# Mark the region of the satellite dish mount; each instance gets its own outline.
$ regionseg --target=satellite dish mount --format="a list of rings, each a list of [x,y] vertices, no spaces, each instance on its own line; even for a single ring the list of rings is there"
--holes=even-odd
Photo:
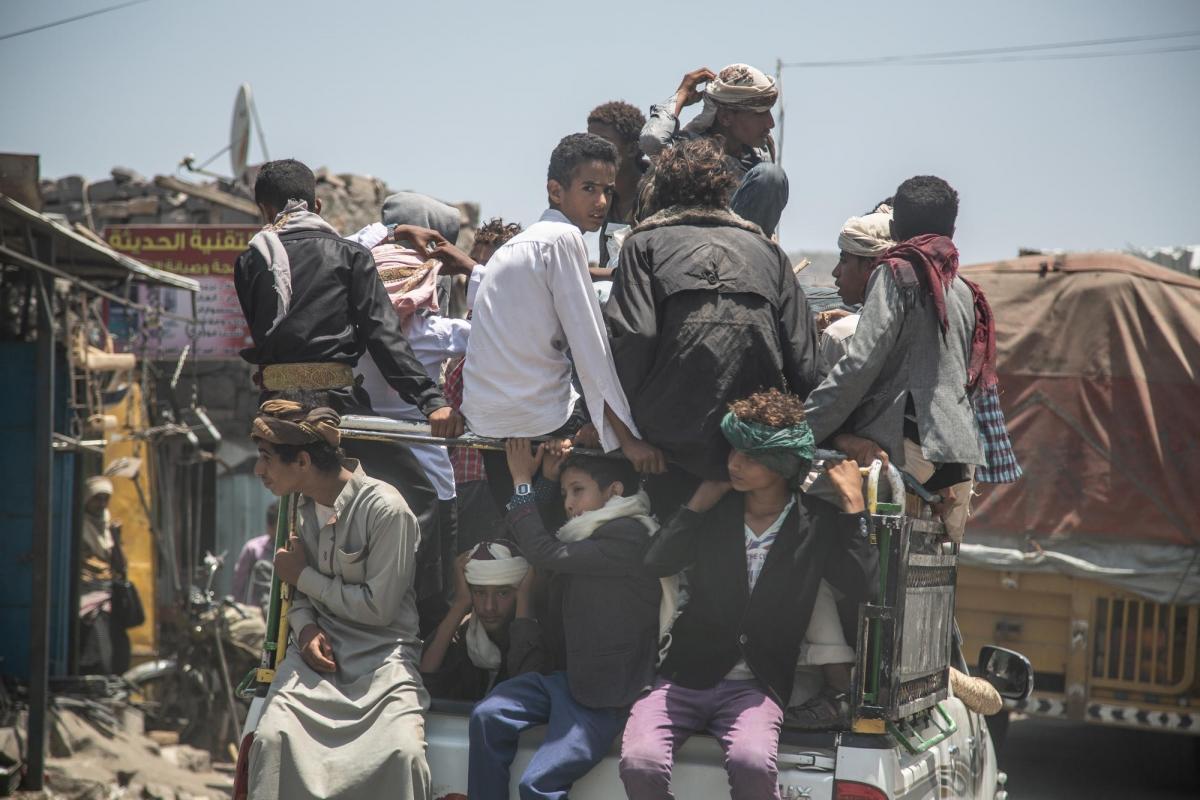
[[[235,101],[232,117],[229,144],[197,166],[194,155],[189,154],[181,160],[180,166],[191,172],[202,174],[221,179],[227,177],[205,169],[214,161],[227,151],[230,156],[230,164],[234,181],[244,181],[249,152],[251,127],[256,131],[264,160],[270,160],[262,127],[249,83],[243,83],[239,88]]]

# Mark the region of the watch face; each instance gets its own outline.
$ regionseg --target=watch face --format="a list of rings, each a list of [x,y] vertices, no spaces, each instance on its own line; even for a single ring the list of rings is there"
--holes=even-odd
[[[515,493],[518,495],[527,495],[531,493],[531,485],[527,483],[518,484],[515,488]]]

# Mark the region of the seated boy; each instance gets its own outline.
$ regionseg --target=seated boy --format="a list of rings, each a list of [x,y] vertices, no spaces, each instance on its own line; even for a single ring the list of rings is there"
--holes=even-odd
[[[572,785],[607,754],[619,730],[627,707],[652,683],[659,635],[660,582],[642,572],[642,559],[657,525],[649,516],[649,499],[637,490],[637,477],[627,462],[605,459],[572,457],[563,463],[540,446],[535,456],[527,439],[511,439],[507,444],[507,462],[517,486],[509,506],[508,521],[526,558],[539,571],[550,575],[548,610],[543,623],[548,663],[546,672],[520,675],[496,686],[488,697],[476,706],[470,720],[469,795],[473,800],[508,799],[511,767],[521,732],[536,725],[548,725],[545,737],[519,781],[521,798],[565,798]],[[545,473],[538,492],[544,495],[559,478],[568,522],[554,535],[545,528],[530,485],[540,464]]]
[[[547,183],[550,207],[540,220],[499,248],[489,262],[472,309],[473,327],[465,363],[463,412],[475,434],[497,438],[574,435],[584,420],[575,414],[579,394],[572,384],[573,370],[578,376],[586,408],[606,452],[619,447],[640,471],[662,471],[662,452],[640,441],[613,362],[599,303],[592,287],[582,233],[598,230],[605,220],[616,177],[616,151],[610,143],[592,134],[571,134],[560,141],[551,155]],[[503,506],[512,492],[512,482],[504,459],[491,452],[485,454],[488,477],[497,506]]]
[[[419,525],[401,495],[391,485],[366,475],[356,461],[342,459],[338,414],[300,394],[301,402],[278,398],[264,402],[251,430],[259,455],[254,472],[276,496],[299,492],[298,535],[275,554],[275,574],[295,588],[289,615],[291,642],[278,665],[249,756],[249,795],[257,800],[304,797],[373,799],[379,797],[427,798],[431,791],[425,753],[423,713],[429,702],[417,669],[419,645],[413,583]]]
[[[532,613],[531,592],[534,575],[526,560],[505,543],[484,541],[459,556],[455,563],[456,582],[452,606],[427,644],[419,667],[427,690],[435,698],[478,701],[495,685],[521,673],[540,669],[542,662],[540,628]]]
[[[812,615],[822,577],[853,599],[868,598],[877,577],[877,554],[869,539],[858,466],[847,460],[828,470],[840,497],[840,508],[795,491],[811,464],[815,449],[800,399],[773,389],[733,403],[721,426],[731,445],[728,482],[704,481],[655,538],[644,560],[649,573],[666,576],[689,568],[688,600],[671,631],[672,642],[653,688],[633,705],[623,737],[620,773],[630,799],[669,798],[674,752],[693,732],[709,730],[724,750],[732,797],[736,800],[779,798],[776,757],[783,714],[791,693],[802,637]]]

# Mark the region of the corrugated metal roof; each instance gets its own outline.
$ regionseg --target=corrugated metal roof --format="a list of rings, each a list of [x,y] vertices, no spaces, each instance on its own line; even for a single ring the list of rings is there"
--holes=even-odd
[[[140,282],[179,289],[196,293],[200,287],[196,280],[157,269],[116,251],[100,241],[94,240],[0,193],[0,215],[18,219],[34,228],[50,235],[70,248],[70,253],[58,258],[56,266],[65,272],[78,273],[82,275],[122,278],[132,275]]]

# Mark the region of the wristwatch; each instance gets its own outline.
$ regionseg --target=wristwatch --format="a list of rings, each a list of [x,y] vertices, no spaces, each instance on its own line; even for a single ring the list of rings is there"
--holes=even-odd
[[[514,486],[514,495],[506,505],[506,511],[512,511],[519,506],[533,503],[535,498],[531,484],[527,483],[521,483]]]

